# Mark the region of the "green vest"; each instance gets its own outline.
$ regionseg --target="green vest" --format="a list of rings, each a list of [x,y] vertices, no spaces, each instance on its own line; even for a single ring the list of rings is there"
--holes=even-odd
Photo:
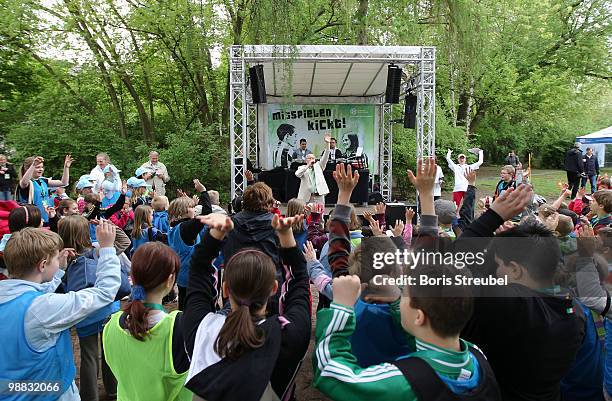
[[[104,354],[107,362],[117,380],[117,401],[192,401],[193,394],[184,387],[188,372],[180,374],[175,371],[173,363],[172,350],[172,334],[177,311],[170,313],[148,331],[150,335],[143,341],[137,340],[121,327],[119,323],[122,311],[112,315],[103,332]]]

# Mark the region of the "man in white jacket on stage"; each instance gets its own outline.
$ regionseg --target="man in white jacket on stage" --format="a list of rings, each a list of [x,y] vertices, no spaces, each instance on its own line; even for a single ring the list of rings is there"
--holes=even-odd
[[[468,182],[464,175],[467,170],[477,170],[483,162],[483,150],[478,148],[469,149],[470,153],[478,154],[478,162],[471,164],[466,164],[466,156],[463,154],[459,154],[458,159],[458,164],[455,164],[451,158],[452,151],[448,149],[446,158],[449,168],[454,172],[454,179],[453,200],[457,206],[457,210],[459,210],[462,200],[468,187]]]
[[[298,197],[306,203],[313,202],[325,204],[325,195],[330,193],[324,177],[323,170],[325,169],[329,156],[330,150],[331,134],[325,134],[326,148],[318,164],[313,153],[306,155],[306,165],[300,166],[294,174],[301,180]]]

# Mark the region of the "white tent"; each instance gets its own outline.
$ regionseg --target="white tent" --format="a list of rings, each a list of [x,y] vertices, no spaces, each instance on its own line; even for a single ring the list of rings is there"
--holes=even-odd
[[[581,149],[585,152],[587,147],[592,148],[598,159],[599,164],[602,168],[604,166],[606,149],[606,144],[612,144],[612,126],[606,128],[596,132],[575,138],[577,143],[578,141],[581,145]]]

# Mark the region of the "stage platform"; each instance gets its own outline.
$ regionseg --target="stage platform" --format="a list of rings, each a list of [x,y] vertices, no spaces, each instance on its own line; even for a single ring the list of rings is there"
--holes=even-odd
[[[404,221],[405,217],[405,208],[410,207],[416,212],[416,205],[408,201],[403,202],[389,203],[388,202],[386,210],[386,216],[388,224],[399,219]],[[368,211],[373,214],[375,213],[375,205],[369,205],[364,206],[360,205],[353,205],[357,216],[367,225],[363,217],[364,212]],[[335,206],[325,206],[324,218],[327,219]],[[286,215],[287,203],[282,203],[279,208],[282,214]],[[416,213],[412,223],[416,225]]]

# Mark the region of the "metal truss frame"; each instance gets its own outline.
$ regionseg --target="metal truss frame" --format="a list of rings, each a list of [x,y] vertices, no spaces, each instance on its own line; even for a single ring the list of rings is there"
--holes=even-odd
[[[232,174],[231,179],[231,198],[241,195],[246,187],[244,176],[246,168],[246,154],[257,166],[259,161],[258,142],[258,105],[252,104],[247,86],[247,65],[254,65],[259,63],[282,62],[298,63],[303,62],[382,63],[411,64],[416,66],[418,73],[405,88],[417,91],[417,125],[416,129],[417,159],[435,155],[435,48],[414,46],[336,46],[314,45],[292,46],[252,45],[235,45],[230,47],[230,145]],[[392,104],[384,104],[384,96],[374,98],[379,107],[379,126],[377,130],[379,147],[379,166],[378,182],[381,194],[386,201],[392,201],[392,144],[393,140],[392,123]]]

